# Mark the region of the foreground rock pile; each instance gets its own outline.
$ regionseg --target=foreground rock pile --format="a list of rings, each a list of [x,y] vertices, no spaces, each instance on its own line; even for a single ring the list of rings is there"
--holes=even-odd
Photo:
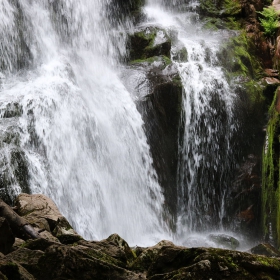
[[[33,195],[21,194],[16,200],[17,212],[27,220],[40,234],[41,238],[33,240],[23,240],[14,236],[5,218],[0,218],[0,279],[24,280],[31,279],[96,279],[100,280],[104,279],[125,279],[129,280],[140,279],[160,280],[165,279],[239,279],[280,279],[280,261],[278,253],[274,251],[272,255],[276,257],[270,257],[235,251],[210,248],[188,248],[177,246],[168,241],[162,241],[152,247],[144,248],[138,247],[132,248],[121,238],[116,233],[101,241],[87,241],[77,234],[58,210],[55,204],[48,198],[42,195]],[[261,254],[268,252],[260,245],[254,252]]]

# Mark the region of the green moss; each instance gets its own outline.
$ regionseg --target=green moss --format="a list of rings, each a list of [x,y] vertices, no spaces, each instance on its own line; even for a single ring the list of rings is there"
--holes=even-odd
[[[241,18],[241,5],[239,0],[221,0],[217,1],[209,0],[201,0],[200,3],[199,12],[203,21],[205,21],[204,28],[212,30],[224,29],[241,30],[240,16]]]
[[[255,54],[256,48],[254,44],[251,39],[247,37],[245,32],[240,32],[239,35],[234,37],[230,39],[221,46],[221,49],[218,55],[218,58],[222,65],[224,67],[229,78],[236,77],[243,77],[246,81],[253,80],[259,80],[263,75],[263,70],[260,63]]]
[[[148,27],[144,29],[135,33],[130,36],[130,60],[142,59],[146,59],[151,57],[163,55],[170,58],[171,43],[171,39],[168,35],[166,31],[157,27]],[[163,33],[159,36],[164,36],[165,40],[157,45],[156,38],[159,33]]]
[[[280,247],[280,227],[279,223],[280,217],[280,199],[279,201],[280,185],[279,157],[280,153],[279,148],[280,143],[279,139],[280,135],[280,116],[275,108],[277,97],[277,90],[271,106],[269,110],[270,118],[267,127],[267,132],[266,141],[263,153],[263,161],[262,200],[262,221],[263,233],[266,240],[268,240],[272,237],[276,242],[278,247]]]
[[[164,63],[164,67],[165,67],[171,64],[172,63],[171,59],[165,56],[154,56],[152,57],[151,57],[143,59],[137,59],[130,62],[130,65],[139,64],[147,64],[145,63],[151,64],[158,61],[162,60]]]

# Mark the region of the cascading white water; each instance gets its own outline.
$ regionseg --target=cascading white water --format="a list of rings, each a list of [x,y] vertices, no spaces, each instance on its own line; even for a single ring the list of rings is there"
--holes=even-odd
[[[2,118],[10,104],[20,107],[21,115],[11,116],[20,139],[19,144],[27,157],[31,193],[46,193],[57,203],[61,211],[80,234],[89,239],[102,239],[115,232],[119,234],[131,244],[150,244],[164,237],[164,225],[161,218],[163,197],[154,172],[145,134],[142,127],[143,122],[130,96],[117,75],[117,54],[125,54],[125,42],[117,28],[111,28],[104,15],[106,1],[79,0],[31,1],[26,0],[16,1],[3,0],[0,4],[0,21],[1,43],[0,48],[3,70],[1,75],[0,106]],[[16,183],[11,193],[21,191]],[[26,51],[23,56],[20,48],[24,43]],[[25,57],[26,63],[17,63]],[[3,142],[1,147],[9,146]]]
[[[169,9],[173,7],[171,2],[166,8],[166,3],[162,0],[154,1],[150,0],[146,8],[146,12],[151,24],[158,25],[169,31],[178,33],[178,44],[186,48],[188,56],[187,61],[173,61],[176,65],[181,77],[185,91],[184,102],[184,113],[182,117],[183,134],[179,144],[180,148],[179,155],[180,159],[178,171],[178,206],[177,231],[176,235],[180,243],[190,246],[209,245],[205,237],[210,231],[224,231],[222,222],[225,214],[225,198],[231,178],[230,174],[234,169],[233,163],[234,159],[230,141],[238,126],[233,111],[235,99],[234,91],[227,80],[217,57],[221,43],[229,35],[225,32],[210,32],[202,29],[202,25],[198,20],[198,15],[193,12],[175,12]],[[190,11],[198,4],[189,0],[189,9],[184,9]],[[172,53],[176,55],[178,47],[173,45]]]

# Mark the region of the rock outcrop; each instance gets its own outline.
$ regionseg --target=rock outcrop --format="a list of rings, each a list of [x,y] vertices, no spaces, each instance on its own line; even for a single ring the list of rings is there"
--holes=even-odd
[[[87,241],[82,238],[76,239],[57,239],[55,228],[59,227],[59,221],[63,220],[70,226],[66,219],[61,214],[54,203],[44,195],[31,195],[22,194],[17,199],[17,212],[31,221],[41,233],[48,230],[49,235],[35,240],[15,240],[7,224],[0,217],[0,246],[5,245],[4,254],[0,253],[0,279],[20,280],[85,279],[108,279],[125,280],[148,279],[152,280],[173,279],[205,279],[205,277],[215,279],[234,279],[238,280],[257,279],[277,279],[280,274],[280,260],[276,250],[267,245],[260,245],[251,250],[259,254],[267,255],[268,249],[263,249],[263,247],[269,248],[270,256],[272,251],[274,258],[228,250],[209,248],[190,248],[175,246],[171,241],[162,241],[152,247],[144,248],[138,247],[130,248],[126,241],[116,234],[113,234],[106,239],[99,241]],[[68,228],[68,235],[77,235],[72,228]]]
[[[176,42],[176,35],[156,26],[144,26],[130,36],[130,59],[128,66],[127,77],[129,90],[135,94],[137,107],[143,118],[145,128],[153,159],[155,170],[157,171],[159,182],[163,188],[166,201],[165,207],[171,214],[175,214],[177,201],[175,192],[177,181],[178,148],[179,130],[181,120],[182,108],[182,101],[184,92],[179,73],[175,63],[171,62],[171,55],[178,61],[187,61],[187,51],[180,46],[179,42]]]

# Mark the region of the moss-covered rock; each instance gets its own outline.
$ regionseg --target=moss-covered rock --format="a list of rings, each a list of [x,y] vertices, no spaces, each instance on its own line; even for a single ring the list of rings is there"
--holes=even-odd
[[[280,245],[280,175],[280,168],[279,161],[280,151],[279,146],[280,128],[280,120],[279,109],[277,105],[279,104],[280,88],[278,88],[275,94],[274,100],[270,108],[269,112],[270,116],[266,131],[267,132],[265,144],[263,154],[263,172],[262,195],[262,215],[263,229],[265,240],[268,240],[272,237],[276,242],[279,249]]]
[[[136,32],[130,36],[130,60],[142,59],[146,59],[151,57],[158,56],[162,55],[170,58],[171,42],[170,38],[165,30],[158,27],[150,26],[143,28],[137,32]]]

